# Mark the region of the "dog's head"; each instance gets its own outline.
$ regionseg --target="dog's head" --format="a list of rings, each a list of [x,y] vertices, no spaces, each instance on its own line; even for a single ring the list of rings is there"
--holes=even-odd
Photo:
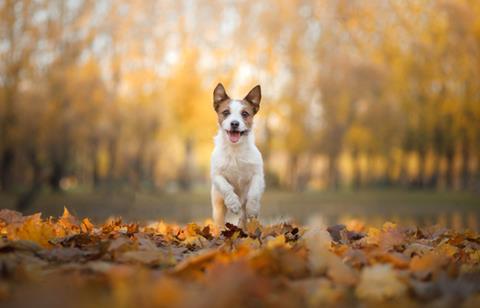
[[[222,84],[220,82],[216,87],[213,94],[214,108],[218,116],[218,121],[220,128],[224,130],[227,135],[230,142],[235,143],[239,142],[242,138],[248,134],[252,128],[253,122],[253,118],[259,109],[261,97],[261,89],[259,85],[255,86],[242,100],[231,99],[227,94]]]

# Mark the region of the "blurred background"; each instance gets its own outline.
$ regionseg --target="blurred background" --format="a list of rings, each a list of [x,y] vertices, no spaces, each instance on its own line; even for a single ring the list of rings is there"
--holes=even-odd
[[[64,205],[79,213],[102,219],[113,214],[132,219],[160,218],[185,221],[209,217],[209,158],[217,125],[212,103],[212,90],[221,81],[231,96],[241,98],[256,84],[262,84],[263,99],[255,125],[257,143],[264,157],[268,191],[264,200],[265,217],[291,217],[303,220],[317,212],[336,220],[346,216],[407,220],[477,228],[480,208],[480,2],[475,0],[389,0],[367,1],[349,0],[180,1],[54,0],[0,0],[0,206],[27,212],[41,211],[56,215]]]

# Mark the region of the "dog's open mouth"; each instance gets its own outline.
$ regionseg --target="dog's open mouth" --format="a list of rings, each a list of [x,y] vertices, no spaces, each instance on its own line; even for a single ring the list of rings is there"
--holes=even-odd
[[[240,139],[241,136],[245,135],[248,131],[249,130],[245,130],[243,131],[227,131],[228,136],[230,141],[233,143],[237,143]]]

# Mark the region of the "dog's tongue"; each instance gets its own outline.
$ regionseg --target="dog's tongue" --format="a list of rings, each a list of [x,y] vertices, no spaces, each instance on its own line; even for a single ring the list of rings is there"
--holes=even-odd
[[[240,138],[240,132],[236,132],[236,131],[234,132],[228,132],[228,135],[231,142],[234,143],[238,142]]]

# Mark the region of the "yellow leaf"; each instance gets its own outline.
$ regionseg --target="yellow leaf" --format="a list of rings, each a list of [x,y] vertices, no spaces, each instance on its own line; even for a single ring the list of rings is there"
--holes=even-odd
[[[372,245],[379,245],[381,232],[379,229],[375,228],[369,228],[367,234],[366,240],[367,244]]]
[[[437,247],[436,250],[437,251],[442,254],[451,258],[457,253],[459,249],[456,247],[447,243],[444,243]]]
[[[93,231],[94,226],[93,225],[88,218],[84,218],[82,221],[81,226],[81,231],[85,233],[89,233]]]
[[[41,218],[41,213],[38,213],[27,217],[26,218],[23,223],[17,224],[12,224],[7,227],[7,237],[11,240],[29,240],[37,243],[45,247],[50,247],[51,245],[48,241],[58,236],[62,236],[64,234],[58,234],[54,226],[48,221],[44,222]]]
[[[272,248],[284,246],[286,242],[285,237],[283,234],[281,235],[279,235],[271,239],[267,242],[267,248],[272,249]]]

